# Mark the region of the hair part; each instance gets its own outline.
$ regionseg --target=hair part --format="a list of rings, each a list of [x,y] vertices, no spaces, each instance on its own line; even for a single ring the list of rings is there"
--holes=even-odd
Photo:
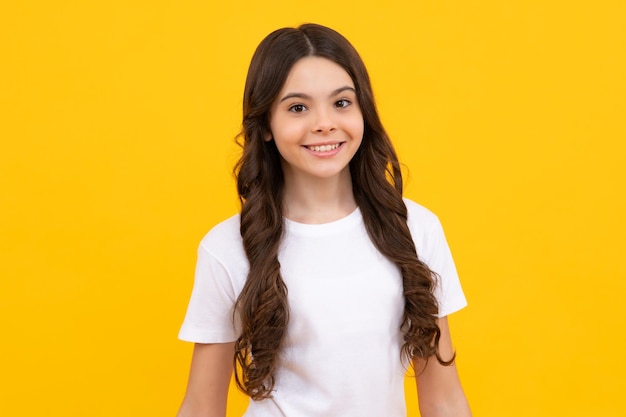
[[[448,366],[455,358],[445,362],[438,353],[440,331],[436,322],[438,305],[433,293],[436,276],[418,257],[407,223],[407,210],[402,198],[402,175],[396,153],[378,115],[367,70],[357,51],[343,36],[330,28],[313,24],[306,24],[295,28],[283,28],[270,33],[258,46],[252,58],[245,85],[243,104],[243,124],[239,142],[243,149],[242,155],[234,169],[241,206],[240,232],[249,264],[249,273],[245,284],[236,302],[234,314],[241,324],[241,334],[235,344],[235,377],[237,386],[254,400],[270,398],[275,382],[275,374],[289,319],[288,290],[281,276],[278,254],[284,230],[283,207],[284,177],[279,153],[273,140],[266,140],[271,137],[270,122],[271,108],[294,64],[302,58],[313,56],[329,59],[342,67],[354,82],[358,101],[364,120],[364,132],[362,144],[350,163],[355,201],[360,208],[368,234],[379,251],[399,267],[402,275],[405,304],[401,327],[404,335],[403,352],[410,358],[428,358],[435,356],[440,363]]]

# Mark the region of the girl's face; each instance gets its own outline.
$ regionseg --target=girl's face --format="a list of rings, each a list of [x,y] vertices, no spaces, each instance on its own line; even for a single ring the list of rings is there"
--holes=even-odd
[[[298,60],[291,70],[283,87],[272,106],[270,121],[271,136],[275,142],[281,156],[285,178],[308,181],[312,179],[339,178],[350,179],[348,164],[357,151],[361,143],[364,130],[364,122],[357,98],[354,84],[350,76],[342,67],[330,60],[318,57],[308,57]]]

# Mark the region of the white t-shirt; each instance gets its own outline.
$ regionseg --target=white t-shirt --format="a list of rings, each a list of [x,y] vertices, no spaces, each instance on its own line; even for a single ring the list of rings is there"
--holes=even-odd
[[[279,251],[282,277],[287,287],[290,316],[284,348],[280,353],[273,398],[260,401],[251,401],[244,417],[402,417],[406,415],[403,384],[407,365],[401,354],[402,336],[400,329],[404,305],[400,270],[377,250],[367,234],[360,209],[344,218],[327,224],[302,224],[285,219],[285,235]],[[238,214],[214,227],[200,243],[194,286],[185,319],[179,334],[180,339],[200,343],[230,342],[237,339],[239,330],[232,320],[233,306],[245,282],[249,266],[241,241]],[[408,222],[419,258],[441,277],[436,290],[440,317],[453,313],[467,305],[439,219],[424,207],[405,198],[408,211]]]

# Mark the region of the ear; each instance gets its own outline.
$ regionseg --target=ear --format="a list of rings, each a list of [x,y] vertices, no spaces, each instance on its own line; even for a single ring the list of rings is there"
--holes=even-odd
[[[271,132],[269,130],[264,136],[264,140],[267,142],[271,141],[273,138],[273,136]]]

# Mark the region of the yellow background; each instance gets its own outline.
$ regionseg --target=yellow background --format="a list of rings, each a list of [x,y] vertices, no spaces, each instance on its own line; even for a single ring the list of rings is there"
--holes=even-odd
[[[244,77],[251,54],[260,40],[273,29],[312,21],[332,26],[347,36],[360,51],[370,71],[383,120],[410,172],[406,194],[440,214],[471,306],[450,318],[463,382],[475,416],[625,416],[626,230],[626,121],[626,9],[622,0],[589,2],[532,0],[472,1],[236,1],[79,1],[5,2],[0,7],[0,332],[0,416],[174,416],[184,391],[192,346],[176,339],[191,288],[197,243],[208,229],[238,209],[230,171],[239,151],[232,140],[238,131]],[[230,398],[232,417],[240,415],[246,402],[238,392]],[[408,381],[410,416],[417,416],[412,381]]]

